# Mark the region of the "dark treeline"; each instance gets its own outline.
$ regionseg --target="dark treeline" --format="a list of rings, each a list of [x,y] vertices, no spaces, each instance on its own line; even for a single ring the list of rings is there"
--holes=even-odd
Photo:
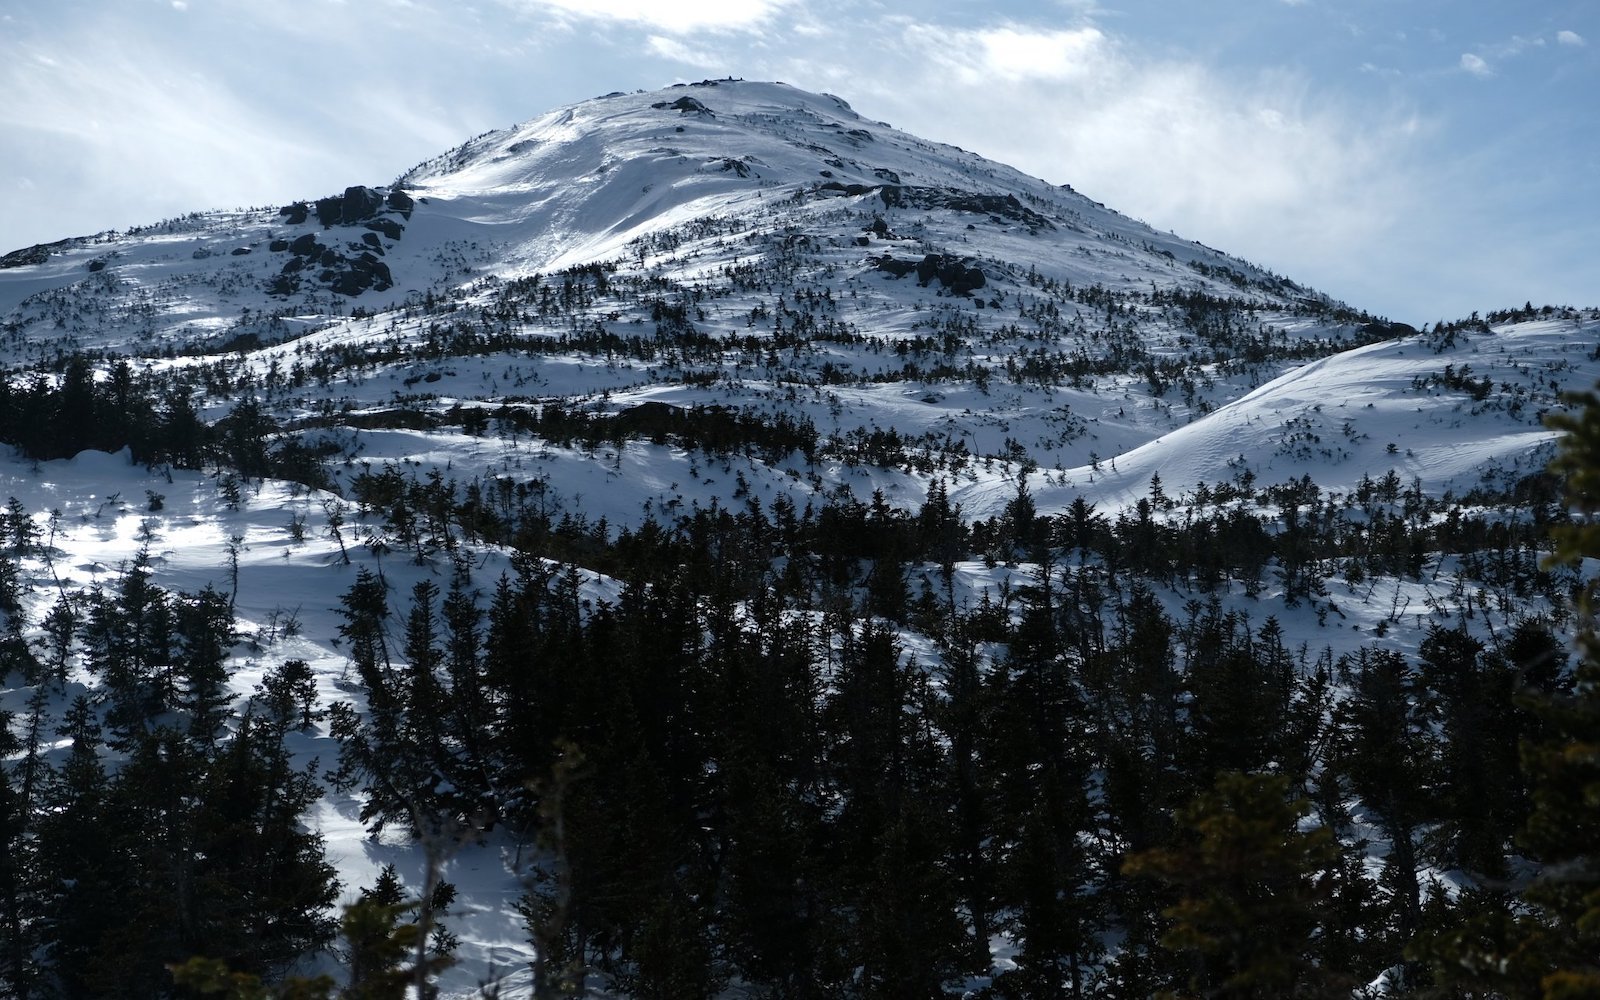
[[[1209,995],[1238,974],[1258,977],[1250,996],[1335,995],[1389,971],[1401,994],[1433,984],[1419,945],[1457,924],[1461,906],[1418,875],[1426,868],[1460,869],[1491,885],[1509,877],[1508,851],[1533,808],[1516,747],[1541,736],[1545,723],[1511,694],[1563,690],[1565,653],[1545,623],[1524,620],[1494,645],[1446,623],[1430,627],[1416,661],[1380,651],[1336,658],[1287,647],[1281,627],[1198,599],[1173,615],[1143,583],[1120,584],[1095,561],[1048,562],[1001,607],[907,606],[906,616],[933,623],[937,658],[907,656],[891,619],[871,613],[882,584],[774,576],[743,537],[686,532],[668,543],[629,534],[613,546],[633,571],[616,601],[590,605],[575,569],[525,555],[479,611],[459,574],[446,593],[425,582],[392,609],[379,578],[364,573],[344,599],[345,632],[369,710],[335,709],[348,783],[364,790],[371,824],[503,823],[531,837],[561,819],[561,848],[533,876],[523,907],[552,964],[590,969],[636,996],[709,996],[734,981],[767,996],[941,996],[990,971],[990,936],[1013,941],[1016,968],[995,978],[992,996],[1141,996],[1171,988]],[[1248,955],[1203,942],[1177,948],[1171,930],[1192,875],[1253,899],[1255,870],[1206,872],[1211,856],[1186,863],[1216,812],[1232,814],[1259,843],[1262,865],[1299,894],[1252,915]],[[1371,836],[1390,845],[1380,873],[1364,870]],[[1328,834],[1315,850],[1299,842],[1302,813]],[[388,621],[404,624],[397,649],[385,638]],[[549,775],[568,775],[553,800]]]
[[[382,575],[362,568],[337,609],[358,701],[318,707],[309,668],[294,659],[268,672],[251,699],[232,698],[225,666],[237,641],[228,594],[162,592],[140,558],[111,585],[63,597],[39,622],[24,621],[19,560],[41,556],[37,527],[15,502],[0,517],[0,658],[28,705],[6,721],[0,831],[0,984],[17,997],[163,996],[204,992],[203,965],[176,987],[167,968],[197,959],[273,982],[301,955],[343,937],[351,997],[392,996],[448,959],[448,883],[408,898],[390,871],[339,922],[330,908],[339,888],[306,819],[325,779],[361,794],[364,822],[429,838],[508,832],[528,848],[522,910],[546,996],[589,978],[641,997],[709,997],[730,986],[770,997],[1097,996],[1343,996],[1383,975],[1392,996],[1542,996],[1541,975],[1584,952],[1571,894],[1527,878],[1527,862],[1591,863],[1581,812],[1582,780],[1546,778],[1587,716],[1547,709],[1594,687],[1571,671],[1554,623],[1513,613],[1518,598],[1566,599],[1572,576],[1538,564],[1551,528],[1572,531],[1546,478],[1524,483],[1521,514],[1433,499],[1392,473],[1332,498],[1308,479],[1259,489],[1246,474],[1175,500],[1156,482],[1133,509],[1110,518],[1083,502],[1041,517],[1023,483],[1001,517],[972,523],[953,506],[941,480],[918,512],[839,494],[798,509],[788,497],[685,510],[621,530],[558,510],[534,483],[419,481],[388,467],[358,476],[350,490],[366,521],[417,562],[455,569],[397,594]],[[123,442],[143,461],[226,465],[249,477],[272,472],[271,424],[246,402],[210,428],[124,372],[99,383],[70,366],[59,383],[9,389],[6,405],[23,450],[40,458]],[[1415,656],[1376,648],[1341,657],[1291,643],[1271,613],[1249,617],[1224,596],[1265,594],[1336,617],[1340,592],[1441,574],[1460,583],[1441,608],[1397,608],[1383,626],[1418,630]],[[715,412],[668,419],[644,410],[628,434],[693,435],[695,419],[736,439],[767,430]],[[957,597],[958,562],[1021,567],[974,603]],[[339,760],[296,767],[293,746],[324,721],[340,745]],[[463,544],[510,545],[513,572],[474,580]],[[583,584],[595,570],[617,581],[618,597],[600,602]],[[1432,872],[1458,871],[1469,888],[1447,893]],[[1499,947],[1518,956],[1497,965],[1462,965]],[[94,681],[68,700],[70,664]]]
[[[789,502],[702,511],[615,534],[569,522],[520,535],[523,554],[480,604],[465,573],[444,593],[428,582],[394,603],[379,578],[364,573],[344,599],[345,631],[369,711],[335,708],[347,783],[363,790],[372,825],[503,824],[549,849],[523,901],[531,939],[546,943],[547,970],[586,969],[639,996],[708,996],[733,982],[767,996],[938,996],[993,973],[987,942],[998,933],[1013,943],[1015,968],[994,977],[990,996],[1339,995],[1385,974],[1397,995],[1441,989],[1428,950],[1505,890],[1449,896],[1424,871],[1460,870],[1485,887],[1512,885],[1514,842],[1536,809],[1516,748],[1548,738],[1549,722],[1520,698],[1554,698],[1567,690],[1566,654],[1548,622],[1524,618],[1486,642],[1459,621],[1432,618],[1414,659],[1383,650],[1337,657],[1287,645],[1279,623],[1223,608],[1221,583],[1276,580],[1288,598],[1329,604],[1323,572],[1414,574],[1441,549],[1500,565],[1507,589],[1553,587],[1531,556],[1537,535],[1508,523],[1431,517],[1422,494],[1377,480],[1353,529],[1304,482],[1256,495],[1230,486],[1217,514],[1193,513],[1182,528],[1152,515],[1163,495],[1112,521],[1082,504],[1057,517],[1037,517],[1023,489],[1002,519],[965,526],[938,486],[920,513],[843,500],[797,513]],[[955,560],[1029,558],[1027,578],[970,607],[950,600]],[[615,602],[585,599],[577,564],[538,557],[579,552],[624,583]],[[1204,926],[1227,906],[1247,907],[1226,944]],[[1202,545],[1183,540],[1241,517],[1247,525]],[[905,654],[903,629],[934,644],[925,660]],[[1176,585],[1195,594],[1172,611],[1155,592]],[[1270,505],[1274,519],[1240,512]]]

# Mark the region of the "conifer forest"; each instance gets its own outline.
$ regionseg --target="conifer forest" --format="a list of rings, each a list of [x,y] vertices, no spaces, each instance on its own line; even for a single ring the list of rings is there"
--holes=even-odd
[[[379,190],[177,219],[0,258],[0,996],[19,998],[662,998],[1600,998],[1600,525],[1600,312],[1534,304],[1418,328],[1385,320],[967,153],[860,119],[839,99],[769,84],[707,83],[575,105],[589,133],[552,119],[478,137]],[[572,191],[592,139],[611,157]]]

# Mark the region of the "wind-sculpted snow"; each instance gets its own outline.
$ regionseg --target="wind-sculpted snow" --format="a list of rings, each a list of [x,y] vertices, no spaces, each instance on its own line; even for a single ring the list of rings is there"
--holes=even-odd
[[[143,549],[161,587],[230,589],[245,639],[230,656],[231,688],[243,704],[271,665],[305,659],[324,701],[363,700],[341,637],[340,596],[365,567],[401,596],[415,583],[467,571],[483,598],[529,537],[566,539],[584,615],[619,599],[623,585],[584,559],[642,526],[668,531],[708,512],[922,511],[945,494],[983,547],[906,568],[907,591],[1010,620],[1028,587],[1070,548],[1081,572],[1110,572],[1086,541],[1060,542],[1072,515],[1092,526],[1215,517],[1225,504],[1268,546],[1281,508],[1312,492],[1328,521],[1387,518],[1422,536],[1434,515],[1513,525],[1520,498],[1539,491],[1553,436],[1541,419],[1600,378],[1600,311],[1532,306],[1419,330],[1375,317],[1264,269],[1127,218],[1073,190],[858,116],[843,100],[775,84],[726,80],[593,99],[476,138],[383,184],[364,177],[294,203],[196,215],[7,253],[0,268],[0,403],[22,407],[56,397],[133,394],[122,414],[211,427],[214,448],[183,463],[135,433],[70,457],[114,427],[5,427],[16,447],[0,478],[48,540],[20,562],[29,587],[22,620],[39,623],[58,594],[114,580]],[[1215,565],[1209,581],[1145,566],[1155,600],[1176,615],[1206,593],[1230,613],[1278,620],[1292,646],[1338,655],[1378,645],[1412,654],[1429,615],[1501,632],[1552,604],[1501,579],[1498,611],[1464,591],[1475,551],[1425,552],[1409,570],[1333,546],[1315,566]],[[524,845],[498,830],[452,848],[463,962],[445,981],[449,996],[467,996],[492,962],[519,967],[529,952],[514,902],[528,876]],[[400,835],[369,836],[358,795],[329,792],[314,815],[350,895],[391,859],[420,871],[421,849]],[[945,648],[918,625],[896,624],[898,641],[937,674]],[[296,736],[299,761],[338,755],[326,724]],[[1027,544],[1015,541],[1019,509],[1050,528]],[[70,694],[94,686],[75,668]],[[424,527],[406,505],[432,505]]]
[[[1105,509],[1126,508],[1148,494],[1151,476],[1159,476],[1166,490],[1187,494],[1198,484],[1232,481],[1246,473],[1265,484],[1310,477],[1322,488],[1348,493],[1361,478],[1394,470],[1406,481],[1418,480],[1431,493],[1500,492],[1519,479],[1539,473],[1550,460],[1555,433],[1544,426],[1542,417],[1563,406],[1559,393],[1583,389],[1600,380],[1600,364],[1592,347],[1599,326],[1595,321],[1573,318],[1512,324],[1456,336],[1452,347],[1440,347],[1437,338],[1417,336],[1352,350],[1297,368],[1203,418],[1093,466],[1080,466],[1036,483],[1035,497],[1043,510],[1062,509],[1080,495]],[[955,495],[973,515],[996,514],[1011,497],[1005,486],[977,485]]]

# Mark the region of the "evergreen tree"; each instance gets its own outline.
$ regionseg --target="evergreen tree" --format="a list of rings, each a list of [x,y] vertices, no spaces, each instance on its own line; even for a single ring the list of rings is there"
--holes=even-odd
[[[1536,877],[1522,893],[1521,906],[1509,914],[1497,907],[1466,915],[1417,948],[1444,981],[1495,990],[1517,1000],[1587,1000],[1600,996],[1600,808],[1600,675],[1599,580],[1589,579],[1578,597],[1580,661],[1574,672],[1570,691],[1535,695],[1531,700],[1540,719],[1536,737],[1524,743],[1522,761],[1531,786],[1532,811],[1517,843],[1540,868]],[[1575,411],[1550,417],[1550,426],[1565,432],[1552,468],[1566,477],[1566,497],[1578,516],[1552,529],[1555,564],[1571,564],[1600,555],[1600,396],[1592,391],[1566,398]]]
[[[180,595],[176,608],[176,652],[181,691],[177,698],[177,704],[189,714],[189,734],[200,744],[210,746],[216,741],[228,711],[226,684],[228,677],[226,663],[236,639],[232,609],[228,598],[208,585],[200,593]]]
[[[1337,854],[1327,828],[1300,831],[1298,825],[1307,803],[1289,798],[1289,781],[1277,775],[1220,774],[1212,790],[1200,794],[1179,812],[1178,819],[1188,835],[1180,845],[1133,854],[1125,864],[1128,874],[1160,879],[1177,887],[1183,895],[1165,914],[1171,922],[1162,945],[1192,958],[1186,984],[1170,995],[1232,998],[1349,997],[1353,983],[1342,971],[1317,965],[1315,940],[1327,906],[1326,875]]]
[[[34,955],[38,942],[37,912],[39,901],[34,891],[37,878],[33,859],[34,847],[28,835],[29,819],[25,797],[8,768],[0,764],[0,992],[24,1000],[33,993],[38,976]],[[8,757],[20,747],[11,732],[11,713],[0,710],[0,760]]]
[[[1389,933],[1402,944],[1410,940],[1419,928],[1421,905],[1416,839],[1419,828],[1434,814],[1437,754],[1433,731],[1424,713],[1424,692],[1418,688],[1418,679],[1400,654],[1390,650],[1362,651],[1344,669],[1353,672],[1353,690],[1339,709],[1341,737],[1336,769],[1348,779],[1350,786],[1372,811],[1390,846],[1384,861],[1382,881],[1390,914]]]
[[[227,962],[233,969],[276,977],[297,957],[320,948],[332,938],[335,926],[329,912],[339,890],[333,867],[325,860],[321,835],[304,828],[304,815],[322,794],[315,771],[296,769],[282,741],[287,732],[280,723],[247,716],[208,764],[195,789],[194,835],[196,912],[190,949]]]

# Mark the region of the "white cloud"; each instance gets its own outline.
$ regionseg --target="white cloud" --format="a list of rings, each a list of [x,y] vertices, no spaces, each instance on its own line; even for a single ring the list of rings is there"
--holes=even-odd
[[[1569,46],[1578,47],[1582,47],[1586,45],[1586,40],[1576,32],[1569,30],[1560,30],[1556,37],[1559,44]]]
[[[793,0],[509,0],[518,9],[542,8],[572,19],[593,19],[631,23],[669,34],[687,34],[699,31],[757,31]]]
[[[1347,276],[1370,267],[1366,256],[1426,201],[1408,155],[1433,127],[1406,107],[1345,106],[1314,90],[1302,75],[1283,71],[1247,77],[1233,77],[1194,61],[1156,58],[1108,30],[1087,26],[1037,31],[1030,41],[1023,25],[966,30],[900,22],[900,46],[885,41],[883,65],[853,79],[817,81],[850,97],[858,110],[925,137],[950,141],[1083,193],[1152,224],[1279,268],[1301,280]],[[1355,283],[1326,290],[1352,296]]]
[[[1017,80],[1031,78],[1060,81],[1087,76],[1104,57],[1105,36],[1094,27],[1042,32],[1025,31],[1012,25],[973,33],[971,37],[979,47],[980,71],[990,78]]]
[[[1462,53],[1459,64],[1461,69],[1470,74],[1482,78],[1493,76],[1493,71],[1489,64],[1481,57],[1472,53]]]
[[[689,45],[678,39],[653,34],[647,41],[647,48],[653,54],[667,59],[701,68],[720,67],[725,64],[725,59],[716,53],[697,47]]]

